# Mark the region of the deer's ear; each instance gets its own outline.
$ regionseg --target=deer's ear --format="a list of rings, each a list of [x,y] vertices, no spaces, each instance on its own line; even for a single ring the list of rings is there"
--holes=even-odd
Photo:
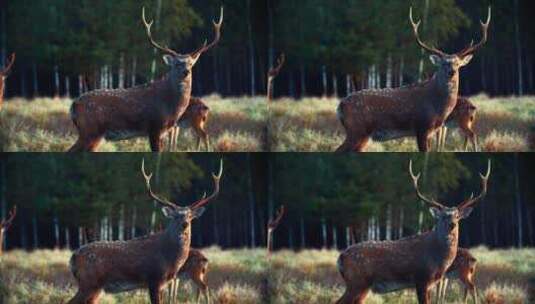
[[[163,58],[164,63],[169,66],[172,66],[174,61],[174,58],[170,55],[164,55]]]
[[[442,60],[440,56],[434,55],[430,55],[429,58],[433,65],[437,66],[440,65],[440,64]]]
[[[473,56],[474,55],[469,54],[471,55],[464,56],[461,61],[461,66],[465,66],[466,65],[472,60]]]
[[[466,208],[462,208],[464,209],[459,210],[459,217],[460,219],[464,219],[468,217],[471,213],[473,209],[474,208],[468,207]]]
[[[192,212],[192,218],[197,218],[199,217],[204,213],[205,209],[204,207],[200,207],[200,208],[193,209]]]
[[[164,216],[168,218],[172,218],[174,213],[174,210],[170,209],[172,208],[166,207],[162,207],[162,212]]]
[[[429,210],[431,214],[434,217],[432,218],[438,219],[440,216],[440,211],[439,209],[434,207],[430,207]]]

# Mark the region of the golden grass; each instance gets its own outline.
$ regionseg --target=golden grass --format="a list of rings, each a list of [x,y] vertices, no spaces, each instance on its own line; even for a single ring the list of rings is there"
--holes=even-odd
[[[33,252],[15,251],[7,252],[2,258],[0,265],[0,303],[12,304],[19,303],[36,303],[49,304],[64,303],[73,296],[76,290],[76,283],[68,268],[68,262],[72,252],[66,250],[40,250]],[[203,249],[203,253],[209,258],[209,271],[206,278],[213,298],[219,303],[233,304],[238,303],[262,303],[262,292],[267,264],[263,250],[224,250],[214,247]],[[112,295],[103,293],[100,303],[150,303],[147,292],[141,289],[140,291],[123,293]],[[181,283],[181,290],[179,294],[180,303],[195,303],[195,288],[189,283]]]
[[[333,151],[344,141],[345,133],[336,116],[336,110],[339,100],[333,99],[306,98],[302,100],[282,99],[273,102],[271,106],[270,125],[270,138],[275,151],[311,152],[320,151]],[[480,139],[480,144],[483,151],[494,152],[505,152],[528,151],[535,149],[535,97],[525,97],[489,98],[483,94],[470,98],[479,107],[475,129]],[[375,152],[395,151],[400,152],[412,152],[417,151],[415,139],[409,138],[381,143],[371,141],[366,151]],[[446,149],[450,151],[462,151],[464,139],[457,131],[449,133]]]
[[[12,152],[20,151],[29,152],[47,152],[66,151],[75,141],[77,137],[77,132],[68,114],[71,101],[70,99],[59,99],[41,98],[30,100],[16,98],[6,102],[0,115],[0,150]],[[222,99],[216,95],[203,98],[211,109],[207,130],[211,138],[212,149],[223,152],[232,151],[242,152],[259,151],[263,149],[262,140],[263,130],[267,120],[267,110],[264,98],[251,98],[243,97]],[[143,138],[118,142],[105,142],[99,147],[99,151],[107,152],[116,151],[136,152],[141,151],[150,151],[148,140]],[[196,151],[196,138],[189,130],[183,130],[178,142],[178,151]]]

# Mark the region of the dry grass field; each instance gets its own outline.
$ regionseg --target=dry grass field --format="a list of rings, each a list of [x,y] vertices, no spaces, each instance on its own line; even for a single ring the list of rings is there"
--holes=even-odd
[[[76,141],[77,133],[68,113],[72,101],[68,99],[41,98],[32,100],[18,99],[13,99],[6,102],[0,114],[0,151],[13,152],[54,152],[65,151]],[[222,99],[217,96],[208,96],[203,99],[211,109],[207,129],[210,135],[213,151],[226,152],[234,151],[243,152],[260,151],[264,148],[262,142],[263,131],[267,120],[267,110],[264,98],[232,98]],[[133,152],[150,151],[148,140],[144,138],[116,142],[105,142],[99,147],[99,151],[107,152],[118,151]],[[196,151],[196,138],[189,129],[181,132],[178,144],[178,151]]]
[[[274,151],[311,152],[322,152],[333,151],[344,141],[345,133],[336,116],[337,99],[329,99],[309,98],[299,101],[283,99],[274,102],[271,107],[270,118],[270,138]],[[535,97],[509,98],[494,98],[490,99],[484,95],[479,95],[471,98],[478,108],[475,127],[475,131],[479,136],[479,140],[482,151],[493,152],[504,152],[531,151],[535,150]],[[375,152],[412,152],[417,151],[415,139],[409,138],[381,143],[370,141],[366,151]],[[447,151],[462,151],[464,138],[456,131],[449,133],[446,147]]]
[[[281,251],[274,253],[268,263],[264,250],[258,249],[223,250],[213,247],[202,250],[210,261],[207,279],[215,303],[230,304],[234,303],[313,304],[332,303],[343,293],[344,287],[343,282],[336,268],[336,262],[339,252],[334,250]],[[0,267],[0,303],[10,304],[21,303],[34,303],[49,304],[64,303],[75,293],[76,287],[75,282],[68,268],[68,261],[72,252],[65,250],[57,251],[49,250],[40,250],[32,252],[14,251],[8,252],[1,258]],[[533,303],[535,284],[535,249],[489,250],[483,246],[470,250],[478,260],[478,268],[475,281],[479,291],[480,303],[497,304],[516,304]],[[414,291],[408,290],[384,295],[369,294],[366,304],[417,303]],[[105,294],[101,298],[101,303],[149,303],[146,290],[114,295]],[[181,303],[194,303],[194,289],[188,284],[184,284],[179,297]],[[447,296],[448,303],[462,303],[460,287],[455,283],[451,283],[453,287]]]

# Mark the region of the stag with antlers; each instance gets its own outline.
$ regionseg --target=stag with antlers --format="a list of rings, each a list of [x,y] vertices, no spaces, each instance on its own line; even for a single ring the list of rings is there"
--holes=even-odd
[[[16,215],[17,210],[15,205],[13,207],[5,220],[0,221],[0,256],[2,255],[3,251],[4,237],[5,233],[11,226]]]
[[[177,303],[178,293],[180,285],[180,279],[190,279],[197,288],[196,303],[200,303],[201,293],[207,304],[210,303],[210,291],[206,282],[205,276],[208,271],[208,267],[209,261],[203,253],[199,250],[192,248],[189,253],[188,259],[179,271],[176,277],[169,286],[169,297],[170,303]]]
[[[342,152],[355,151],[360,152],[364,150],[370,138],[377,141],[384,141],[407,137],[416,137],[419,151],[428,151],[430,147],[430,138],[444,123],[455,107],[459,89],[459,69],[470,62],[474,53],[486,43],[488,30],[491,18],[491,10],[489,6],[487,19],[485,23],[481,22],[482,37],[479,43],[473,44],[454,54],[448,54],[436,48],[427,45],[421,40],[418,31],[420,21],[415,23],[410,9],[409,17],[417,43],[423,49],[431,54],[430,59],[437,70],[431,79],[411,86],[392,89],[368,90],[362,90],[347,97],[340,102],[337,109],[337,115],[346,132],[345,142],[336,150]]]
[[[457,254],[454,261],[447,271],[443,278],[439,282],[437,288],[437,303],[446,303],[445,299],[449,280],[459,280],[464,287],[464,303],[468,302],[467,301],[469,291],[475,304],[478,304],[477,291],[474,281],[475,272],[476,272],[477,259],[471,255],[468,249],[462,248],[458,248]]]
[[[267,227],[267,248],[268,256],[271,254],[273,246],[273,231],[277,228],[281,221],[283,217],[285,212],[285,208],[283,204],[278,210],[275,216],[275,218],[269,220]]]
[[[165,54],[162,59],[170,68],[170,72],[163,78],[152,83],[127,89],[93,91],[83,95],[73,102],[70,112],[72,120],[78,130],[79,138],[69,151],[95,151],[103,138],[112,141],[124,140],[139,137],[148,136],[152,151],[162,151],[162,138],[170,129],[174,127],[189,105],[192,85],[192,69],[203,53],[217,44],[221,36],[220,32],[223,21],[223,8],[218,22],[213,22],[215,37],[210,44],[204,43],[199,49],[188,54],[181,54],[169,48],[161,46],[152,38],[151,29],[153,22],[146,22],[144,7],[142,10],[142,19],[151,45]]]
[[[459,221],[469,216],[475,204],[483,198],[487,192],[487,185],[491,169],[491,164],[489,159],[486,175],[480,174],[481,182],[480,194],[475,197],[471,196],[455,207],[448,207],[421,193],[418,184],[420,174],[414,175],[412,168],[412,160],[409,164],[409,172],[418,198],[426,204],[436,222],[435,227],[430,231],[395,241],[365,242],[348,247],[338,258],[337,265],[346,286],[346,291],[337,303],[350,304],[354,303],[363,304],[369,290],[381,294],[415,287],[419,304],[430,304],[430,288],[442,278],[456,257],[458,247]]]
[[[437,151],[444,151],[448,129],[457,128],[465,136],[464,147],[464,151],[468,151],[468,142],[471,142],[474,152],[478,152],[477,136],[473,128],[474,123],[475,123],[477,108],[467,97],[459,97],[456,106],[443,127],[439,129],[436,136],[437,146]]]
[[[285,60],[285,54],[281,54],[279,58],[277,60],[277,64],[276,66],[271,68],[268,72],[267,83],[267,97],[268,101],[271,101],[273,97],[273,82],[280,72],[281,69],[284,64]]]
[[[151,304],[160,304],[163,287],[172,280],[185,263],[189,255],[191,238],[191,222],[202,215],[206,205],[219,194],[219,184],[223,168],[223,162],[221,161],[218,175],[212,174],[214,189],[210,196],[206,196],[186,207],[182,207],[164,198],[160,197],[153,192],[150,183],[152,175],[145,173],[144,162],[142,162],[141,169],[149,196],[160,206],[164,216],[171,220],[166,229],[158,233],[127,241],[105,242],[94,242],[78,249],[72,256],[70,262],[70,268],[78,284],[78,292],[68,303],[97,303],[99,296],[103,290],[109,293],[117,293],[134,290],[148,288]]]
[[[3,69],[0,69],[0,110],[2,109],[4,93],[5,89],[5,81],[8,76],[15,61],[16,56],[15,53],[12,53],[9,60],[6,65]]]
[[[168,134],[168,148],[171,152],[177,150],[177,142],[181,127],[182,128],[191,128],[195,133],[197,137],[197,151],[200,151],[201,147],[201,139],[204,144],[206,152],[210,152],[210,143],[208,134],[205,128],[208,118],[210,109],[202,99],[194,97],[191,97],[188,107],[182,116]]]

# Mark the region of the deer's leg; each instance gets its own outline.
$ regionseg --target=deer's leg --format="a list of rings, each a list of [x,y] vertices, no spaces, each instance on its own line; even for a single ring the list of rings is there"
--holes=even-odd
[[[435,299],[436,303],[441,303],[442,286],[443,280],[444,279],[440,279],[438,282],[436,289],[435,295]]]
[[[428,152],[430,147],[430,143],[429,138],[431,133],[429,129],[425,129],[417,132],[417,140],[418,148],[420,152]]]
[[[173,151],[177,151],[177,147],[178,139],[180,131],[180,127],[179,126],[175,126],[175,131],[173,141]]]
[[[152,152],[161,152],[162,150],[161,130],[155,130],[149,133],[149,140]]]
[[[474,304],[478,304],[478,294],[477,289],[475,285],[473,285],[473,287],[471,291],[474,303]]]
[[[425,283],[417,285],[416,290],[419,304],[430,304],[430,299],[429,286],[427,282],[425,282]]]
[[[151,304],[161,304],[161,284],[159,283],[155,284],[150,284],[149,287],[149,293]]]
[[[442,128],[438,128],[440,129],[436,132],[435,139],[436,143],[436,152],[440,152],[441,143],[442,133]],[[440,285],[440,282],[439,283]]]
[[[447,151],[446,150],[445,148],[447,136],[448,132],[448,128],[447,126],[443,126],[442,129],[441,150],[441,152]]]
[[[81,290],[81,288],[71,300],[69,300],[68,304],[94,304],[98,303],[98,298],[100,297],[101,291],[100,289],[94,290]]]

